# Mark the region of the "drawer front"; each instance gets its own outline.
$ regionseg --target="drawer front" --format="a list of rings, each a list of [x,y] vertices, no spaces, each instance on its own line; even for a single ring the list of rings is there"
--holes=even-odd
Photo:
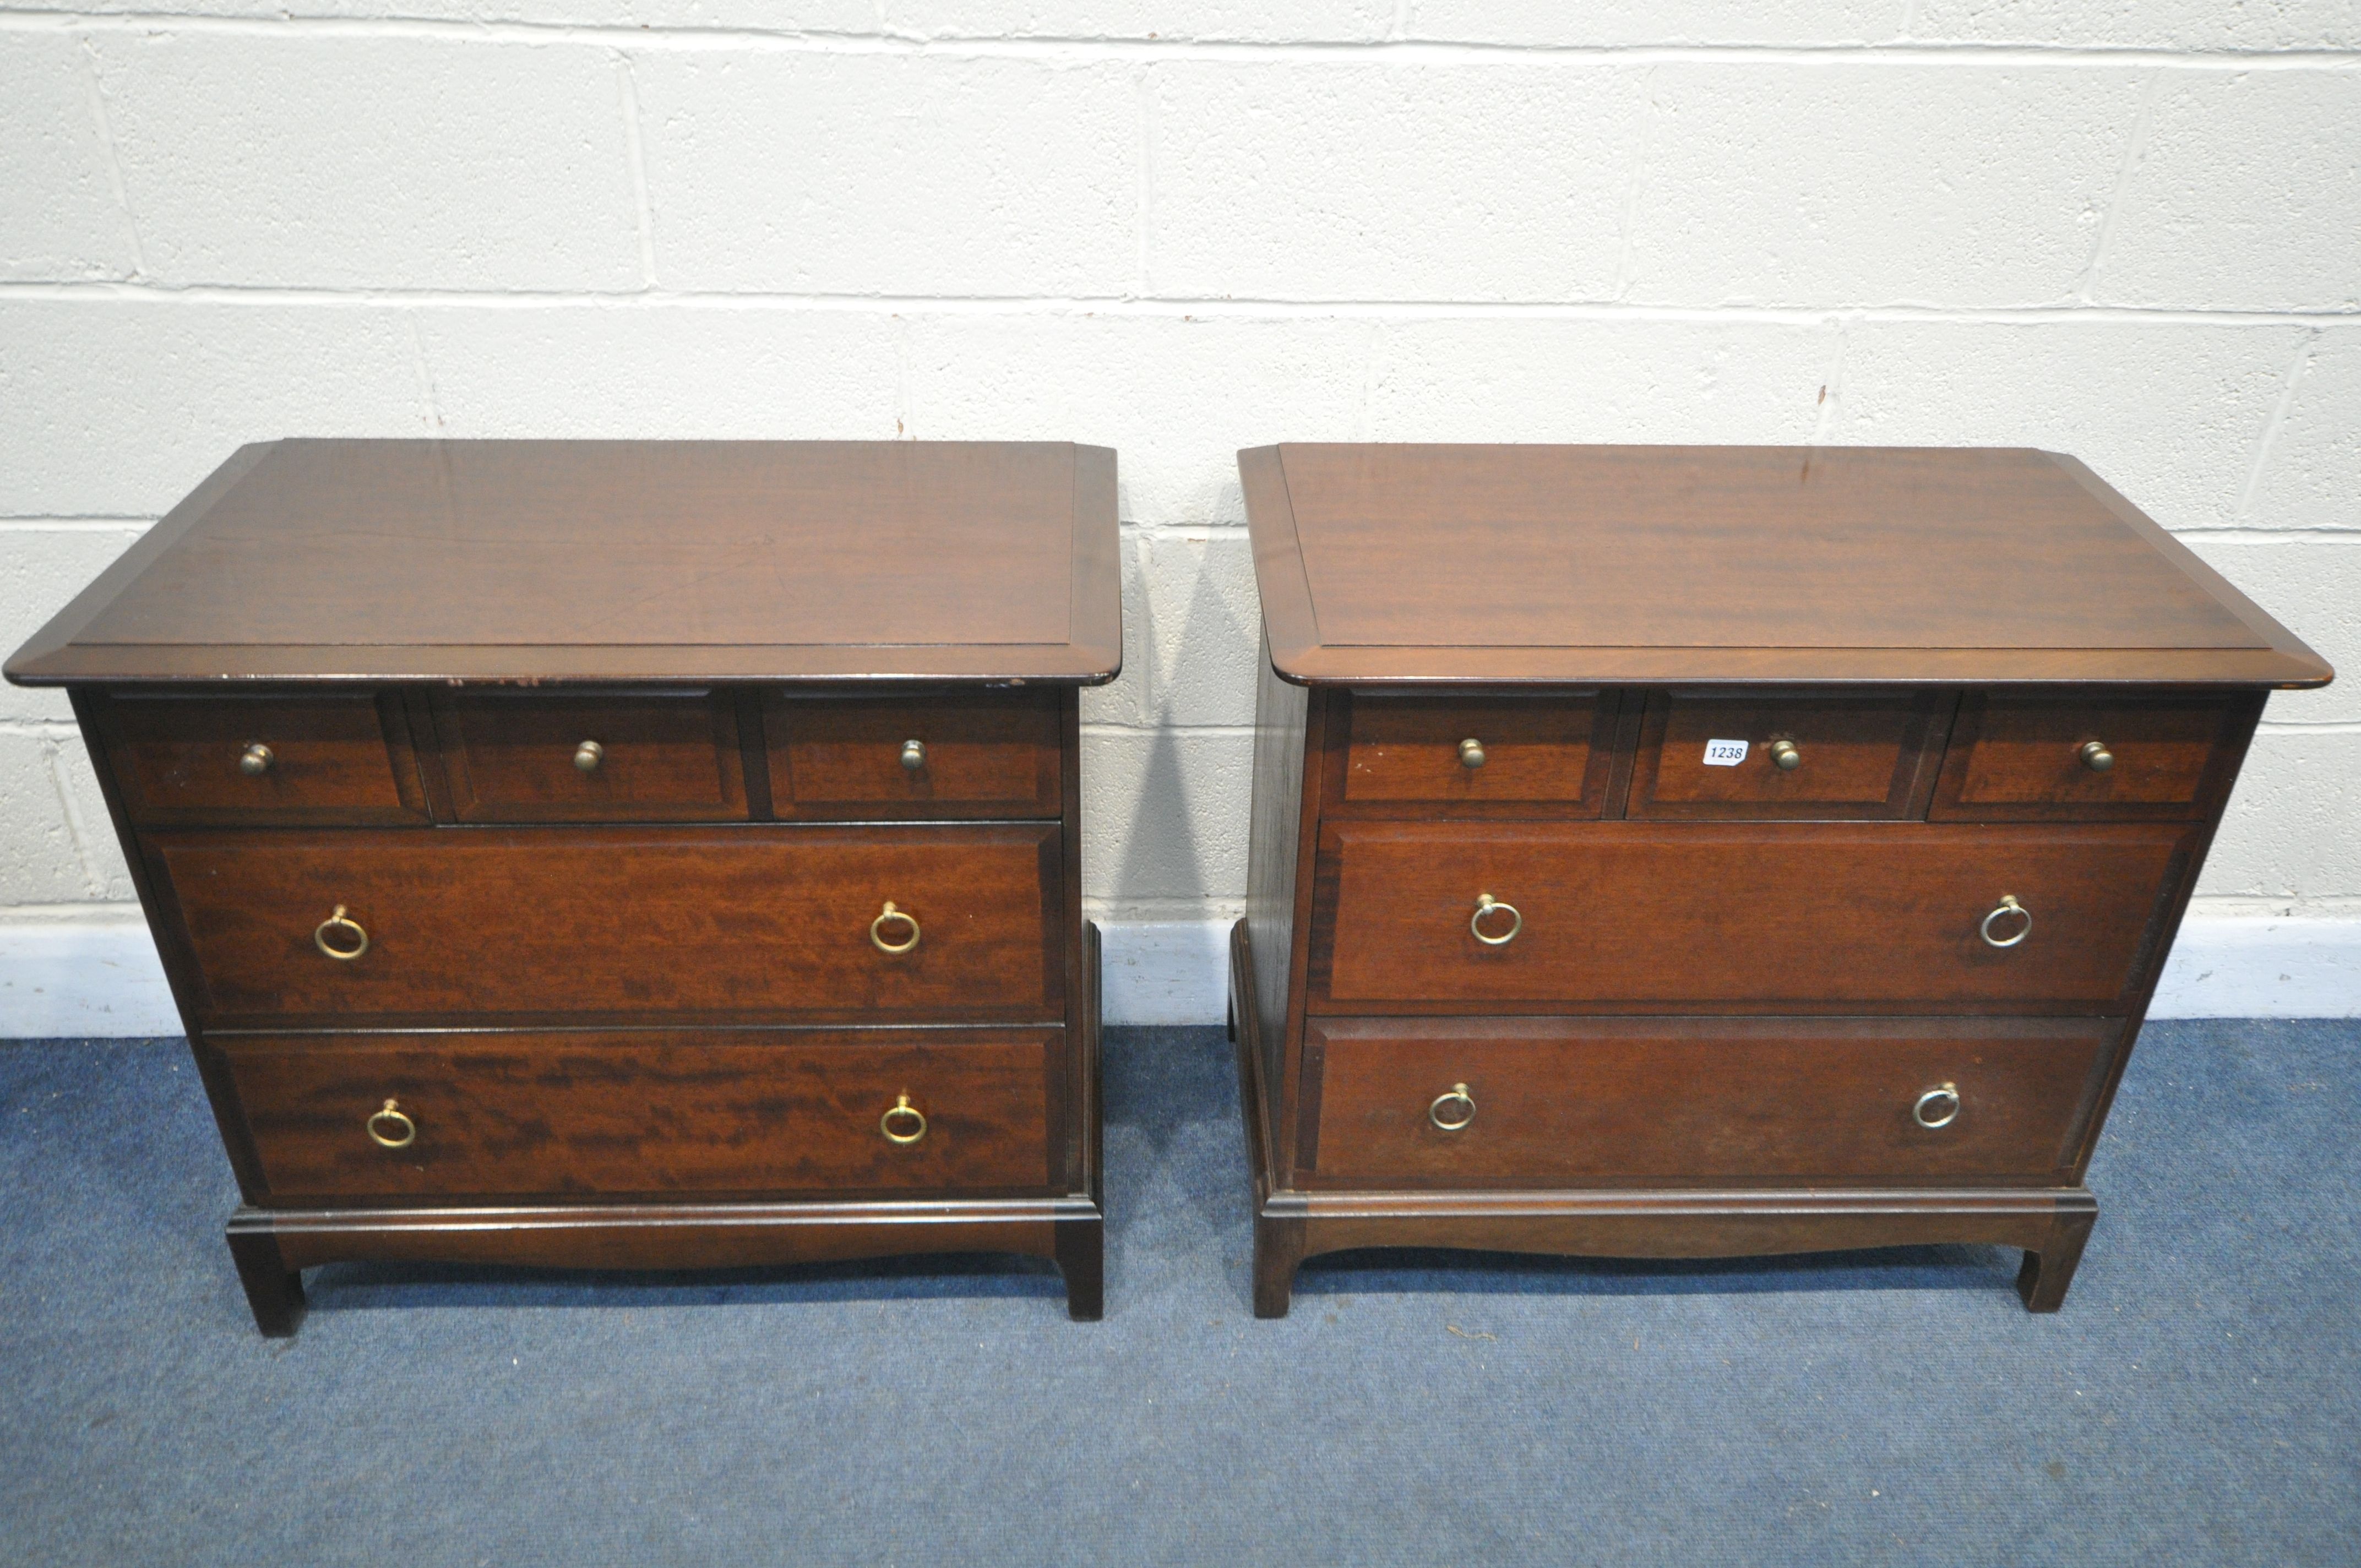
[[[100,723],[127,815],[144,825],[209,823],[360,824],[424,823],[429,817],[401,700],[395,694],[357,694],[246,697],[109,695],[99,703]]]
[[[916,828],[445,828],[428,833],[178,834],[152,839],[149,862],[175,906],[198,971],[206,1014],[214,1019],[419,1020],[702,1014],[1052,1020],[1063,1012],[1062,942],[1056,942],[1060,849],[1056,825]]]
[[[1048,818],[1060,814],[1059,696],[1055,692],[1027,691],[966,696],[872,699],[773,696],[763,708],[774,812],[782,817],[848,817],[874,819]]]
[[[209,1043],[227,1068],[269,1197],[278,1201],[347,1199],[548,1198],[1038,1190],[1049,1184],[1054,1085],[1061,1080],[1062,1032],[783,1034],[730,1030],[684,1033],[240,1036]]]
[[[1347,801],[1417,801],[1469,805],[1491,802],[1546,804],[1567,808],[1565,815],[1595,817],[1601,814],[1611,773],[1614,703],[1593,692],[1529,696],[1396,696],[1358,693],[1350,697],[1350,734],[1343,794]]]
[[[2194,818],[2206,816],[2226,790],[2237,761],[2243,705],[2223,697],[2077,702],[2050,698],[1972,696],[1964,700],[1929,815],[1937,819]]]
[[[2123,1025],[2116,1019],[1521,1019],[1472,1020],[1315,1019],[1306,1030],[1307,1081],[1318,1062],[1310,1179],[1316,1183],[1453,1187],[1531,1187],[1620,1181],[1884,1180],[2069,1181]]]
[[[434,693],[432,707],[454,808],[463,822],[526,822],[708,820],[744,818],[747,809],[733,698],[707,691],[609,694]]]
[[[1874,696],[1675,694],[1653,697],[1643,725],[1627,814],[1631,817],[1795,819],[1898,818],[1924,813],[1920,780],[1933,772],[1929,732],[1938,709],[1949,700],[1933,694]]]
[[[1315,1008],[1367,1012],[1372,1003],[1488,1005],[1692,1004],[1771,1011],[1810,1003],[1926,1013],[1967,1004],[2109,1011],[2127,1005],[2195,832],[2167,825],[2064,827],[1785,826],[1345,823],[1323,831],[1312,980]]]

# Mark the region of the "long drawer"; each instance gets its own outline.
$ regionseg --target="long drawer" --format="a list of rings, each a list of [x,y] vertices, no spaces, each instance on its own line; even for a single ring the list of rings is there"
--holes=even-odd
[[[1039,1190],[1051,1181],[1049,1135],[1062,1069],[1063,1031],[1048,1028],[1007,1031],[677,1032],[238,1036],[207,1042],[226,1066],[270,1201],[631,1197]]]
[[[1882,1180],[2060,1182],[2070,1179],[2081,1132],[2100,1094],[2123,1021],[2116,1019],[1668,1018],[1314,1019],[1306,1029],[1307,1185],[1526,1187],[1620,1181]]]
[[[1926,1013],[1964,1006],[2105,1012],[2127,1005],[2197,829],[2167,825],[1990,828],[1919,825],[1508,824],[1350,822],[1326,826],[1322,835],[1311,980],[1312,1010],[1343,1013],[1430,1005],[1492,1012],[1622,1004],[1795,1011],[1816,1004]]]
[[[1062,943],[1050,939],[1060,899],[1060,832],[1056,824],[949,827],[507,829],[171,834],[149,839],[150,868],[187,937],[206,1021],[455,1021],[607,1016],[634,1020],[688,1014],[786,1015],[866,1021],[1054,1020],[1063,1010]]]

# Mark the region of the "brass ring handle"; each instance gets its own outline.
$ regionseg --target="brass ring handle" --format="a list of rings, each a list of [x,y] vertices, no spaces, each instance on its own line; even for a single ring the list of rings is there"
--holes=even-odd
[[[914,1145],[926,1135],[929,1124],[924,1113],[910,1104],[909,1096],[905,1093],[897,1096],[897,1103],[885,1112],[879,1124],[881,1133],[892,1143],[901,1146]],[[906,1130],[896,1131],[897,1120]]]
[[[920,740],[911,739],[905,741],[900,750],[899,756],[900,765],[907,771],[917,772],[925,767],[927,760],[926,747]]]
[[[1914,1121],[1919,1125],[1929,1130],[1940,1129],[1955,1120],[1961,1107],[1961,1098],[1955,1084],[1947,1082],[1922,1093],[1914,1103],[1912,1113]],[[1940,1114],[1930,1115],[1928,1112],[1940,1107]]]
[[[1461,1130],[1471,1124],[1476,1113],[1476,1107],[1465,1082],[1455,1083],[1449,1091],[1435,1098],[1430,1104],[1429,1118],[1438,1129],[1447,1132]],[[1447,1118],[1445,1113],[1445,1107],[1458,1107]]]
[[[1471,770],[1479,769],[1486,764],[1487,755],[1479,739],[1470,738],[1462,740],[1457,747],[1458,758],[1462,765]]]
[[[1498,901],[1488,892],[1477,894],[1475,910],[1470,918],[1469,928],[1478,941],[1488,946],[1499,947],[1507,945],[1521,931],[1522,915],[1514,905]],[[1511,924],[1505,933],[1497,936],[1488,935],[1482,925],[1486,917],[1496,912],[1505,912],[1510,918]]]
[[[2081,762],[2092,771],[2103,773],[2112,770],[2115,761],[2114,756],[2103,741],[2094,740],[2084,742],[2079,749],[2077,754]]]
[[[869,930],[870,939],[880,951],[891,955],[906,953],[918,945],[921,934],[919,924],[914,916],[889,900],[884,903],[882,912],[871,924]],[[907,939],[897,943],[888,941],[882,932],[888,922],[900,922],[907,927]]]
[[[332,959],[342,961],[357,960],[368,950],[370,940],[366,929],[346,916],[346,906],[340,904],[335,907],[331,916],[315,927],[314,939],[319,950]],[[348,947],[332,946],[330,938],[331,932],[350,932]]]
[[[259,776],[269,772],[275,762],[275,753],[268,744],[258,741],[247,745],[241,753],[238,763],[241,772],[249,776]]]
[[[417,1134],[417,1126],[413,1119],[398,1109],[398,1101],[390,1097],[383,1102],[383,1106],[368,1119],[365,1127],[371,1139],[384,1148],[396,1149],[406,1147],[413,1142]],[[390,1135],[379,1128],[381,1122],[398,1129],[400,1135]]]
[[[594,740],[586,740],[577,746],[573,758],[574,766],[580,772],[587,774],[597,772],[602,763],[605,752],[601,743]]]
[[[1779,740],[1772,742],[1769,749],[1770,759],[1780,771],[1792,772],[1800,767],[1802,760],[1799,749],[1792,740]]]
[[[2013,948],[2025,940],[2033,927],[2033,916],[2011,894],[2003,894],[1998,905],[1984,916],[1980,926],[1981,938],[1989,945],[1996,948]],[[1994,937],[1993,930],[1994,922],[2011,915],[2022,917],[2023,924],[2014,935],[2004,938]]]

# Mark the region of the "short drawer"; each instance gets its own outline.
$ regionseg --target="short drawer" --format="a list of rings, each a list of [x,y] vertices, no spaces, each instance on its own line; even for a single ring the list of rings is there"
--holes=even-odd
[[[1049,818],[1061,812],[1059,694],[1040,690],[973,695],[852,699],[774,695],[763,707],[773,806],[778,817],[868,819]]]
[[[1778,1013],[1813,1003],[1924,1013],[1972,1005],[2111,1012],[2125,1006],[2163,936],[2168,897],[2185,868],[2195,830],[2166,825],[1995,828],[1884,825],[1433,824],[1362,821],[1323,828],[1314,906],[1312,997],[1315,1010],[1364,1013],[1378,1003],[1533,1011],[1533,1005],[1693,1005]]]
[[[1929,733],[1936,715],[1950,699],[1935,694],[1870,696],[1674,693],[1653,697],[1644,718],[1626,815],[1632,817],[1795,819],[1896,818],[1924,814],[1921,780],[1933,772]]]
[[[2072,1180],[2082,1132],[2103,1088],[2121,1019],[1314,1019],[1306,1035],[1308,1182],[1422,1187],[1541,1187],[1620,1181],[1956,1180],[2057,1183]]]
[[[2250,705],[2226,698],[2134,698],[2103,701],[1971,695],[1964,699],[1929,815],[1937,819],[2191,819],[2206,816],[2227,788],[2240,751],[2241,726],[2252,719]]]
[[[1411,801],[1473,805],[1487,803],[1543,804],[1565,808],[1565,816],[1600,816],[1611,776],[1614,701],[1591,691],[1518,696],[1415,696],[1357,693],[1351,696],[1344,797],[1347,801]]]
[[[417,835],[381,832],[156,835],[148,861],[183,934],[209,1018],[428,1021],[778,1015],[844,1020],[1053,1020],[1063,1014],[1060,836],[1055,824],[928,828],[448,828]]]
[[[107,695],[96,700],[97,719],[127,815],[144,825],[217,823],[339,824],[425,823],[429,817],[401,698],[396,693],[262,696]]]
[[[459,820],[476,822],[663,821],[743,818],[748,813],[733,698],[707,690],[615,693],[435,692],[430,702],[454,809]]]
[[[352,1199],[556,1198],[1038,1190],[1049,1182],[1055,1085],[1062,1082],[1061,1030],[1002,1032],[760,1033],[508,1034],[238,1036],[208,1043],[225,1065],[269,1199],[279,1202]]]

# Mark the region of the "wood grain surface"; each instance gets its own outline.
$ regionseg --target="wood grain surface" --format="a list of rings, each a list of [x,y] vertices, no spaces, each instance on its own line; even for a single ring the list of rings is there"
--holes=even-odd
[[[575,693],[464,690],[431,694],[431,708],[455,815],[464,822],[729,820],[748,815],[734,697],[706,690]],[[600,749],[594,767],[578,766],[577,753],[587,741]]]
[[[679,1032],[232,1036],[217,1042],[247,1118],[271,1203],[353,1200],[543,1199],[1043,1190],[1049,1182],[1054,1070],[1062,1070],[1061,1030],[1024,1031]],[[406,1147],[386,1148],[368,1135],[367,1123],[390,1099],[415,1128]],[[905,1094],[927,1120],[917,1142],[897,1146],[881,1132],[880,1120]],[[390,1119],[379,1129],[397,1141],[404,1130]]]
[[[1951,699],[1935,693],[1868,695],[1777,693],[1724,695],[1673,692],[1651,698],[1641,731],[1627,817],[1771,819],[1893,818],[1924,815],[1921,777],[1930,784]],[[1745,742],[1745,755],[1734,766],[1708,763],[1707,747],[1716,740]],[[1779,768],[1773,747],[1782,740],[1795,748],[1795,767]]]
[[[2077,1135],[2094,1101],[2121,1020],[1942,1019],[1313,1019],[1305,1047],[1319,1060],[1321,1111],[1305,1183],[1510,1188],[1641,1180],[1707,1185],[1731,1180],[2071,1182]],[[1938,1129],[1918,1125],[1911,1113],[1920,1096],[1949,1084],[1960,1094],[1956,1116]],[[1430,1106],[1462,1084],[1472,1105],[1448,1103],[1444,1121],[1467,1120],[1455,1132],[1436,1126]]]
[[[1057,1020],[1064,1009],[1063,950],[1048,937],[1059,901],[1060,854],[1056,825],[921,828],[501,828],[158,836],[148,858],[188,936],[208,1021],[274,1019],[461,1021],[590,1015],[652,1021],[680,1014]],[[318,951],[313,931],[340,905],[369,935],[367,953],[348,962]],[[888,899],[921,922],[919,945],[903,955],[878,951],[869,931]]]
[[[1104,449],[1045,443],[483,441],[289,440],[241,453],[132,570],[72,605],[8,663],[9,678],[37,684],[84,679],[696,680],[965,676],[1095,683],[1115,676],[1121,650],[1114,456]]]
[[[1365,1011],[1370,1003],[1451,1004],[1474,1013],[1550,1005],[1701,1004],[1791,1012],[1817,1002],[1927,1014],[1971,1004],[2030,1011],[2119,1011],[2141,979],[2162,905],[2191,836],[2171,825],[2029,828],[2013,831],[1919,825],[1390,824],[1354,821],[1323,828],[1312,974],[1315,1011]],[[1507,946],[1482,946],[1469,930],[1478,894],[1488,893],[1521,911],[1524,927]],[[1978,926],[2006,894],[2033,914],[2031,935],[2006,949],[1985,944]]]
[[[1356,693],[1350,698],[1350,733],[1344,795],[1350,801],[1426,801],[1469,805],[1495,802],[1543,803],[1582,808],[1568,815],[1598,816],[1607,794],[1617,704],[1595,692],[1573,692],[1539,699],[1463,693],[1422,697]],[[1461,751],[1465,740],[1476,740],[1482,762],[1469,766]]]
[[[774,693],[763,707],[773,809],[781,818],[845,817],[870,818],[1056,817],[1060,810],[1057,695],[1052,692],[1015,691],[969,694],[930,693],[907,697],[859,699]],[[903,763],[903,749],[909,740],[920,742],[922,761],[915,769]]]
[[[2193,818],[2207,815],[2212,797],[2227,790],[2226,767],[2234,764],[2245,729],[2251,725],[2252,701],[2227,697],[2137,697],[2119,694],[2085,696],[2071,701],[1977,693],[1966,697],[1929,812],[1934,818]],[[2082,758],[2085,744],[2102,743],[2114,761],[2105,771],[2093,770]]]
[[[1741,681],[1965,679],[1999,682],[2094,679],[2315,685],[2329,678],[2327,664],[2214,575],[2189,572],[2177,546],[2070,458],[2016,449],[1293,444],[1240,454],[1260,587],[1279,670],[1297,680]]]
[[[312,693],[250,696],[113,694],[93,698],[97,741],[110,752],[130,817],[150,825],[231,824],[338,825],[424,823],[429,815],[399,693]],[[247,772],[241,760],[257,744],[268,749],[268,765],[259,773]]]

